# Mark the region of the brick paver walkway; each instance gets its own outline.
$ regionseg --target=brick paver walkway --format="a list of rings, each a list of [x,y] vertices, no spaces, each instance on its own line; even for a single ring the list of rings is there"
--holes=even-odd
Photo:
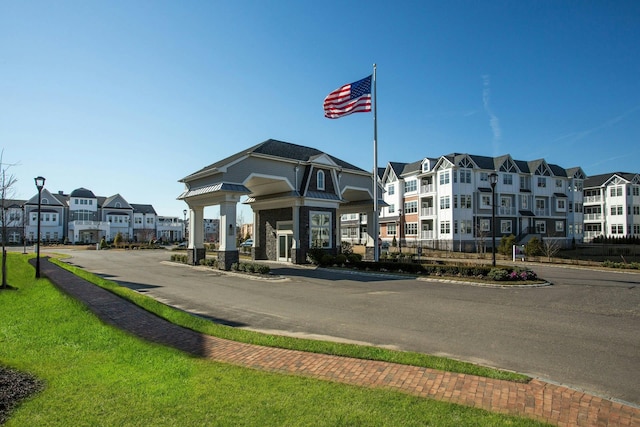
[[[176,348],[189,353],[214,360],[261,370],[299,375],[367,387],[384,387],[419,396],[485,409],[490,411],[520,415],[562,426],[629,426],[640,427],[640,407],[598,397],[563,386],[536,380],[524,384],[397,364],[250,345],[204,335],[172,324],[100,288],[45,260],[41,260],[41,273],[48,278],[62,291],[81,301],[103,321],[128,331],[144,339]]]

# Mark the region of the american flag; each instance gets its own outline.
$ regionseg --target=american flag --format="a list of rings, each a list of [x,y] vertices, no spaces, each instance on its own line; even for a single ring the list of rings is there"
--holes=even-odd
[[[371,87],[372,75],[360,80],[343,86],[330,93],[324,100],[324,105],[325,117],[333,119],[337,118],[358,112],[368,112],[372,110],[371,93]]]

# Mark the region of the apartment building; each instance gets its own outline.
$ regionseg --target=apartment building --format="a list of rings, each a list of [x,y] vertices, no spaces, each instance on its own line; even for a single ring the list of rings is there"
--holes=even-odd
[[[509,155],[490,157],[467,154],[453,153],[435,158],[428,157],[412,163],[389,162],[381,178],[386,206],[380,211],[380,237],[385,241],[399,240],[403,246],[429,247],[460,251],[474,251],[481,247],[491,247],[493,231],[498,241],[503,236],[514,235],[519,243],[524,243],[534,236],[544,239],[555,239],[564,246],[583,241],[583,186],[586,176],[580,167],[565,169],[541,159],[532,161],[515,160]],[[490,181],[491,173],[497,173],[497,181],[493,191]],[[495,222],[491,219],[495,190]]]
[[[588,243],[597,237],[606,237],[610,238],[630,236],[640,236],[640,175],[632,173],[614,172],[588,177],[584,183],[584,238]]]

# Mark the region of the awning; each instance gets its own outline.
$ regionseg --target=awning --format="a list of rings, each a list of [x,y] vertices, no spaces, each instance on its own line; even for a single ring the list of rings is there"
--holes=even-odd
[[[554,193],[554,196],[558,197],[567,198],[568,196],[566,194],[562,193]]]
[[[532,211],[528,210],[520,210],[519,212],[521,216],[532,217],[536,216],[535,215]]]
[[[488,188],[480,187],[477,189],[481,192],[492,192],[491,188]]]

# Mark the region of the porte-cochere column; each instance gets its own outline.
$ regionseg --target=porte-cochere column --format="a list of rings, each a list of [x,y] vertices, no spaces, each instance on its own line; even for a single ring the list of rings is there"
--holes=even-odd
[[[200,261],[205,258],[206,251],[204,247],[204,206],[190,206],[189,215],[189,243],[187,253],[187,262],[191,265],[199,265]]]
[[[232,265],[239,262],[239,253],[236,244],[236,218],[237,202],[235,201],[225,201],[220,203],[220,245],[218,253],[218,265],[220,269],[230,270]]]

